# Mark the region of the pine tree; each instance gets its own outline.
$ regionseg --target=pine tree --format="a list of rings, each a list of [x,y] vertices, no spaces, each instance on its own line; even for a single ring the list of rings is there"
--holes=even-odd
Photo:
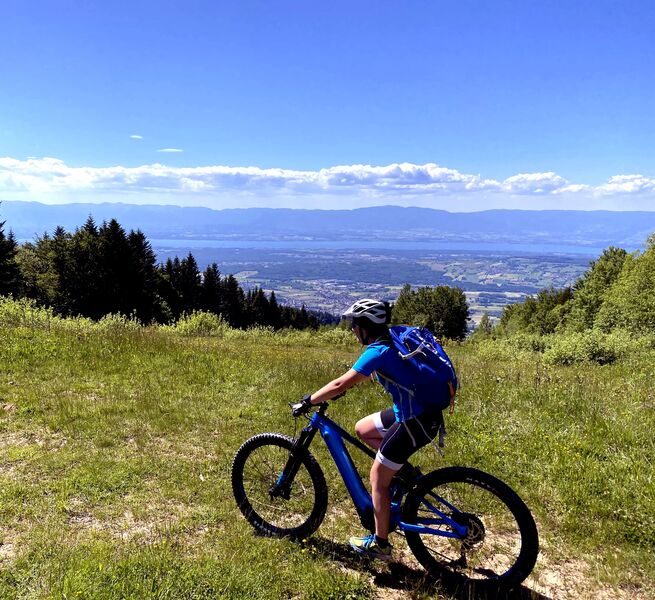
[[[308,314],[306,308],[304,304],[302,304],[301,309],[297,312],[294,326],[298,329],[305,329],[309,327],[309,319]]]
[[[20,288],[21,280],[19,268],[16,261],[17,249],[18,247],[12,231],[5,237],[4,230],[5,221],[0,222],[0,295],[6,295],[11,294],[17,296],[20,294]]]
[[[68,244],[68,267],[62,279],[69,294],[69,313],[93,317],[94,319],[103,316],[103,305],[106,301],[105,294],[108,286],[103,280],[104,275],[101,256],[100,234],[92,217],[90,215],[83,227],[77,230],[70,238]]]
[[[243,327],[247,325],[247,321],[245,313],[246,297],[244,292],[233,275],[228,275],[223,281],[222,290],[223,288],[223,298],[222,305],[224,308],[224,316],[233,327]]]
[[[99,318],[109,313],[131,314],[134,308],[131,296],[129,271],[132,254],[125,230],[116,220],[112,219],[107,223],[103,223],[98,232],[98,249],[99,281],[98,288],[100,292],[97,303],[87,309],[86,314],[94,318]]]
[[[202,277],[202,284],[200,305],[201,309],[217,314],[221,314],[222,307],[221,288],[221,281],[220,272],[216,263],[214,263],[206,267]]]
[[[47,242],[46,250],[48,254],[48,259],[56,279],[56,287],[54,295],[52,299],[52,306],[57,313],[64,315],[68,315],[72,314],[72,295],[71,291],[73,286],[74,276],[71,257],[71,235],[65,231],[63,227],[59,226],[55,230],[52,237]]]
[[[165,312],[163,301],[158,292],[159,286],[159,274],[156,268],[156,257],[146,236],[138,229],[129,233],[128,242],[131,252],[130,268],[128,272],[128,284],[130,292],[130,301],[138,318],[143,322],[160,321],[164,319]]]
[[[179,274],[177,281],[177,290],[182,301],[182,311],[188,314],[196,310],[200,307],[201,290],[201,275],[196,261],[191,252],[188,256],[180,261]]]
[[[268,324],[278,330],[281,326],[281,319],[280,308],[277,301],[274,290],[273,292],[272,290],[268,300],[268,309],[267,320]]]
[[[246,303],[248,319],[248,325],[260,325],[262,326],[269,325],[268,318],[269,308],[269,304],[264,293],[263,289],[259,287],[256,287],[247,293],[246,299]]]
[[[180,316],[182,303],[174,284],[177,278],[179,269],[179,260],[176,256],[175,261],[169,257],[165,264],[161,265],[157,268],[158,276],[158,294],[162,301],[162,320],[174,320]],[[168,319],[163,316],[168,314]]]

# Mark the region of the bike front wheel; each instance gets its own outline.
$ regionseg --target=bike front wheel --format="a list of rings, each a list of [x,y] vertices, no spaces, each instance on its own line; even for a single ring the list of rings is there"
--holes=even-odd
[[[322,470],[312,455],[306,450],[299,450],[297,469],[292,481],[286,484],[282,492],[278,494],[280,477],[290,459],[294,440],[286,435],[274,433],[263,433],[248,439],[238,450],[232,463],[232,488],[238,507],[251,525],[262,535],[277,537],[290,537],[294,539],[304,539],[316,531],[325,516],[327,505],[327,486]]]
[[[536,562],[539,548],[537,527],[528,507],[512,489],[500,480],[480,470],[464,467],[451,467],[434,471],[421,479],[415,489],[407,496],[403,509],[403,521],[433,530],[429,532],[406,531],[406,540],[413,554],[428,572],[437,577],[449,572],[461,575],[468,579],[505,584],[519,584],[530,574]],[[456,532],[453,523],[462,527],[456,537],[445,537]]]

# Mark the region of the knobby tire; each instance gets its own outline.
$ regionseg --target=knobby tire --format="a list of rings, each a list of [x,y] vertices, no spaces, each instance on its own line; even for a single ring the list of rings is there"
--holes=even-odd
[[[289,537],[293,539],[305,539],[317,530],[325,516],[328,500],[327,487],[324,475],[318,463],[308,450],[299,450],[300,467],[291,486],[289,498],[271,497],[269,491],[276,483],[290,455],[294,440],[288,436],[276,433],[262,433],[247,440],[238,450],[232,463],[232,489],[238,506],[243,515],[259,534],[272,537]]]
[[[469,541],[456,540],[430,534],[422,534],[406,531],[406,538],[409,548],[422,566],[436,578],[451,573],[482,584],[516,585],[521,583],[531,572],[536,562],[539,548],[537,527],[528,507],[512,489],[500,480],[480,470],[466,467],[450,467],[431,472],[419,480],[417,486],[408,495],[403,506],[403,521],[416,524],[419,518],[438,517],[426,502],[451,517],[454,515],[468,527],[472,537]],[[430,526],[450,530],[447,525]],[[451,506],[439,502],[439,498],[446,500]]]

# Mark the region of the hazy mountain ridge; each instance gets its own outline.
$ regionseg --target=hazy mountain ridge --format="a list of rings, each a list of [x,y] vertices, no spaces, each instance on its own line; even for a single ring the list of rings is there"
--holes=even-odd
[[[136,205],[121,203],[85,203],[50,205],[33,202],[3,201],[0,205],[0,217],[19,239],[27,239],[53,231],[58,224],[70,231],[83,224],[91,214],[98,223],[115,217],[125,228],[141,229],[149,238],[160,238],[270,240],[290,239],[323,240],[361,240],[365,231],[368,239],[500,242],[602,246],[617,245],[629,248],[641,246],[648,235],[655,231],[655,212],[489,210],[479,212],[461,213],[425,208],[386,206],[348,210],[312,210],[259,208],[215,210],[202,207],[184,207],[168,205]]]

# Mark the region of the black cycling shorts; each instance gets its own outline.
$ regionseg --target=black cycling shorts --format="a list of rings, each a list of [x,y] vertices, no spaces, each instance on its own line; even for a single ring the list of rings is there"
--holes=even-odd
[[[441,411],[423,414],[403,422],[396,421],[395,412],[391,408],[372,415],[379,432],[383,434],[383,440],[376,456],[377,460],[385,466],[393,470],[399,470],[412,454],[432,441],[438,434],[440,427],[443,423],[443,416]]]

